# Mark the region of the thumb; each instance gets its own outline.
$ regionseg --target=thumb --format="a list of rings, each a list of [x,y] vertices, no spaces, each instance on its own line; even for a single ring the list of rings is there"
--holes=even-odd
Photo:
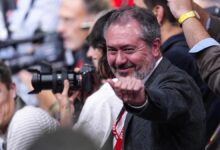
[[[112,88],[114,88],[115,82],[111,79],[107,79],[106,82],[109,83]]]

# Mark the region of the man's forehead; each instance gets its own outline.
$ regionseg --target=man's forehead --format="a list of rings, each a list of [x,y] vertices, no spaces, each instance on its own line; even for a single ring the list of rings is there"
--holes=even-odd
[[[139,38],[141,34],[140,29],[138,25],[139,24],[134,23],[130,22],[132,23],[120,24],[113,24],[108,27],[106,31],[105,37],[107,42],[108,42],[108,41],[113,39],[114,41],[114,37],[115,38],[121,39],[120,38],[123,40],[125,38]]]
[[[132,33],[139,34],[140,32],[140,28],[138,23],[136,22],[138,21],[133,20],[135,21],[130,21],[126,23],[115,23],[110,25],[108,29],[108,30],[115,31],[119,32],[120,30],[120,33]]]

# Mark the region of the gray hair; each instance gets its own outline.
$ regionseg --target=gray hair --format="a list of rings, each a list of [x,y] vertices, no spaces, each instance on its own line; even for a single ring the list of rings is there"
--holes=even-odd
[[[111,16],[106,23],[104,30],[104,35],[109,26],[113,24],[125,24],[130,21],[132,20],[136,20],[139,24],[140,26],[141,36],[140,38],[144,41],[151,47],[153,42],[156,38],[160,38],[160,27],[156,18],[150,11],[143,8],[135,7],[124,7],[126,8],[121,8],[116,10]]]

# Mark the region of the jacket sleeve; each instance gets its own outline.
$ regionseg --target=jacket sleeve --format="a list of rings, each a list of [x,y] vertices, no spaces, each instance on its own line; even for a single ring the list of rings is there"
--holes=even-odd
[[[126,105],[126,109],[130,112],[144,119],[166,123],[170,122],[174,122],[177,120],[181,120],[185,121],[189,119],[193,119],[194,114],[199,114],[200,118],[204,116],[204,107],[203,107],[201,94],[198,88],[192,80],[188,77],[184,76],[184,74],[167,73],[166,75],[163,75],[155,80],[152,85],[146,88],[146,93],[148,97],[148,103],[145,107],[140,110],[137,110]]]
[[[202,51],[195,55],[201,76],[203,80],[207,83],[210,89],[218,95],[220,95],[220,46],[212,46]],[[210,35],[210,36],[217,40],[219,43],[220,41],[220,27],[219,29],[220,23],[220,19],[216,17],[212,16],[210,16],[211,21],[210,23],[210,27],[208,31]]]
[[[214,47],[210,47],[203,51],[202,51],[196,55],[197,63],[199,67],[200,73],[202,77],[202,78],[208,85],[212,91],[219,95],[220,95],[220,46],[212,46]]]

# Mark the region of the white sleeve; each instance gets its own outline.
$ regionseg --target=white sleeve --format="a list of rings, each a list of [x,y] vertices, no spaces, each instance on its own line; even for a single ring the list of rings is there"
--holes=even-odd
[[[109,85],[106,83],[105,85],[101,87],[98,91],[91,95],[86,101],[84,105],[81,113],[79,119],[72,129],[76,130],[80,130],[92,140],[95,142],[96,146],[100,148],[103,146],[107,139],[112,129],[112,126],[118,115],[122,107],[122,102],[115,94]]]
[[[46,132],[48,132],[52,131],[56,129],[57,123],[47,112],[39,108],[34,107],[30,106],[27,106],[16,112],[11,121],[8,129],[7,138],[7,150],[25,150],[41,135]]]

